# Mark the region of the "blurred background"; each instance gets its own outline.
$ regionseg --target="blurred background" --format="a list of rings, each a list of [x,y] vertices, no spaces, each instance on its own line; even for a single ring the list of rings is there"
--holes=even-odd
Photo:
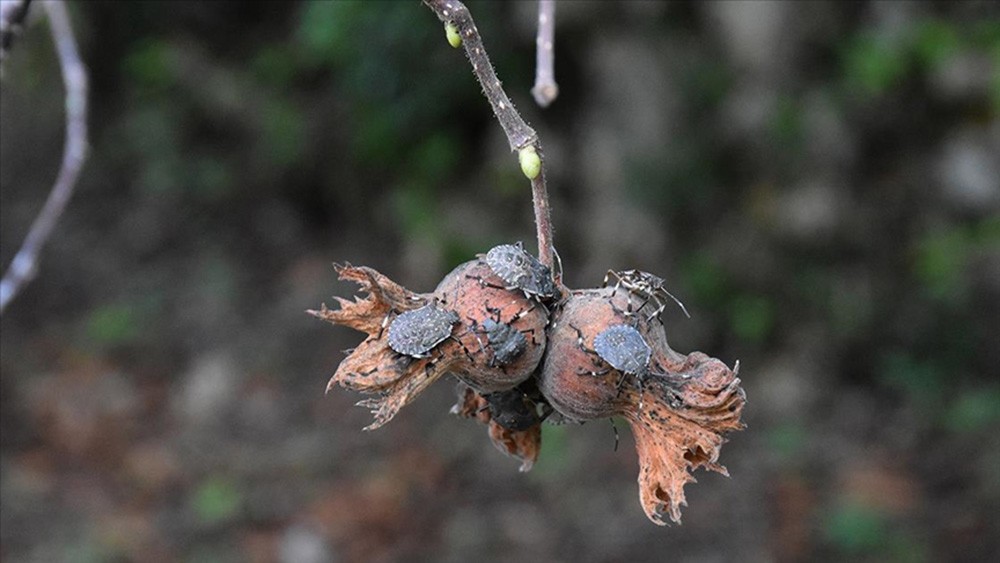
[[[597,287],[607,269],[639,268],[661,275],[693,314],[690,321],[673,308],[664,315],[672,348],[742,362],[748,430],[731,436],[720,457],[733,478],[698,472],[681,525],[663,529],[647,521],[638,503],[636,456],[625,424],[618,452],[607,422],[545,428],[541,458],[528,475],[491,446],[484,426],[449,415],[454,383],[440,381],[380,431],[360,432],[371,419],[350,391],[322,392],[339,362],[362,335],[312,319],[303,312],[356,289],[336,281],[332,261],[369,265],[416,291],[430,291],[449,269],[500,242],[534,241],[530,193],[463,55],[449,47],[435,15],[413,2],[77,2],[69,7],[91,77],[92,151],[71,204],[42,255],[40,274],[3,314],[0,389],[0,557],[7,561],[659,561],[808,560],[995,561],[1000,550],[1000,8],[993,2],[559,2],[555,69],[561,97],[546,111],[533,103],[535,2],[469,2],[500,77],[543,143],[558,246],[570,287]],[[55,178],[63,144],[63,87],[42,10],[36,6],[5,67],[2,88],[0,265],[6,269]]]

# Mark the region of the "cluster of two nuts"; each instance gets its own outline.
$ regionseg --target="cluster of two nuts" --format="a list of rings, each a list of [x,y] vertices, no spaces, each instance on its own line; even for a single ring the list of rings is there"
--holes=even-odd
[[[662,525],[661,510],[678,522],[690,471],[698,466],[724,473],[726,468],[716,464],[724,433],[742,428],[740,417],[745,398],[735,373],[719,361],[697,352],[685,356],[669,349],[659,316],[671,295],[662,288],[663,279],[638,271],[615,273],[617,279],[601,288],[571,291],[554,283],[550,271],[518,245],[500,245],[478,259],[462,264],[446,276],[432,294],[415,294],[367,267],[338,266],[341,278],[359,282],[369,297],[352,301],[338,298],[340,310],[310,311],[323,319],[367,332],[369,337],[344,360],[330,382],[377,396],[359,403],[372,409],[375,419],[370,429],[384,424],[438,377],[451,372],[464,384],[453,412],[488,423],[491,440],[504,452],[522,460],[522,470],[528,470],[539,454],[542,421],[554,411],[575,422],[622,415],[632,427],[640,457],[640,497],[648,518]]]

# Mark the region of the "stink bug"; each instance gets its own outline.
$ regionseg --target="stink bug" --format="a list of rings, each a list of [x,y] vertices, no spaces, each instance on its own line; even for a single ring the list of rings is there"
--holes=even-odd
[[[518,289],[522,291],[528,296],[536,296],[543,299],[555,297],[558,291],[552,277],[551,270],[523,248],[523,244],[520,241],[513,245],[507,244],[497,246],[488,251],[485,257],[486,262],[494,273],[512,289]]]
[[[434,347],[450,337],[454,324],[459,321],[459,317],[455,312],[439,308],[434,303],[430,303],[421,308],[405,312],[396,317],[389,326],[388,344],[397,353],[416,358],[426,358]]]

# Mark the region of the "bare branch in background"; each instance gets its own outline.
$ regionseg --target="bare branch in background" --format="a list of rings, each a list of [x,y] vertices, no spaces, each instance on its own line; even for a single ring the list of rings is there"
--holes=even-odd
[[[542,154],[536,132],[523,120],[506,94],[492,66],[470,12],[463,3],[457,0],[423,0],[446,26],[454,26],[453,30],[448,31],[449,41],[454,46],[463,46],[479,82],[507,138],[512,150],[519,153],[524,172],[532,181],[533,200],[539,251],[539,260],[548,267],[552,268],[554,249],[548,199],[544,178]],[[524,167],[524,153],[538,154],[536,169],[532,176]]]
[[[544,108],[549,106],[558,96],[558,87],[554,78],[554,56],[555,0],[539,0],[538,27],[536,43],[536,74],[535,83],[531,91],[537,104]]]
[[[43,4],[49,17],[49,22],[58,55],[65,88],[66,133],[64,151],[60,171],[44,206],[32,225],[23,244],[0,281],[0,314],[21,288],[36,275],[38,255],[50,235],[71,197],[87,154],[87,99],[88,83],[87,72],[79,56],[78,49],[64,1],[54,0]]]
[[[5,1],[0,1],[0,72],[2,72],[2,66],[14,41],[15,37],[20,34],[24,22],[26,18],[31,0],[7,0]]]

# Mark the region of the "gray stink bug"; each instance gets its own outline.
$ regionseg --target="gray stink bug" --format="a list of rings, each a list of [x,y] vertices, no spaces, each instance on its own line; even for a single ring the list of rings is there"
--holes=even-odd
[[[418,309],[405,312],[396,317],[388,327],[388,343],[391,348],[398,353],[415,358],[425,358],[433,348],[451,336],[453,325],[459,321],[459,316],[454,312],[438,308],[433,302]]]
[[[482,326],[486,333],[489,344],[493,351],[492,364],[503,366],[507,365],[524,352],[527,346],[527,339],[521,332],[510,325],[488,318],[483,321]]]
[[[530,334],[534,343],[534,328],[522,332],[511,325],[529,312],[535,307],[529,308],[517,314],[506,323],[502,321],[500,315],[502,309],[490,307],[487,303],[486,310],[492,313],[495,317],[489,317],[478,323],[473,319],[469,319],[475,330],[478,325],[486,336],[488,344],[493,353],[489,366],[504,366],[512,362],[526,350],[528,342],[525,333]],[[485,351],[478,334],[476,338],[480,345],[480,352]]]
[[[552,278],[551,270],[540,262],[523,248],[523,244],[520,241],[513,245],[506,244],[497,246],[488,251],[485,258],[486,262],[494,273],[506,283],[512,289],[519,289],[529,296],[533,295],[542,298],[551,298],[557,294],[557,289]]]
[[[642,378],[646,375],[651,354],[651,349],[637,329],[627,325],[615,325],[605,329],[594,338],[594,349],[599,356],[615,369],[624,373],[636,375]]]
[[[523,431],[544,421],[554,410],[546,404],[543,405],[543,413],[539,415],[538,404],[518,388],[509,390],[492,393],[483,396],[487,401],[491,419],[501,426],[512,431]]]
[[[667,300],[673,300],[689,319],[690,315],[681,301],[664,288],[665,280],[650,273],[633,269],[619,272],[610,269],[604,279],[604,286],[607,287],[612,278],[616,278],[615,291],[620,287],[625,288],[630,295],[635,295],[642,300],[638,307],[633,311],[630,296],[627,314],[631,314],[640,310],[648,303],[652,302],[656,309],[648,316],[648,320],[658,317],[665,309]]]
[[[578,337],[578,345],[583,351],[595,354],[614,369],[621,373],[621,377],[618,382],[619,393],[627,375],[635,375],[638,381],[640,394],[639,408],[642,409],[644,388],[648,378],[654,375],[664,377],[670,377],[666,374],[650,372],[651,348],[636,328],[628,325],[614,325],[605,329],[594,338],[594,350],[587,349],[584,344],[582,331],[575,327]],[[596,376],[604,375],[611,370],[606,369],[602,371],[584,371],[580,373]]]

